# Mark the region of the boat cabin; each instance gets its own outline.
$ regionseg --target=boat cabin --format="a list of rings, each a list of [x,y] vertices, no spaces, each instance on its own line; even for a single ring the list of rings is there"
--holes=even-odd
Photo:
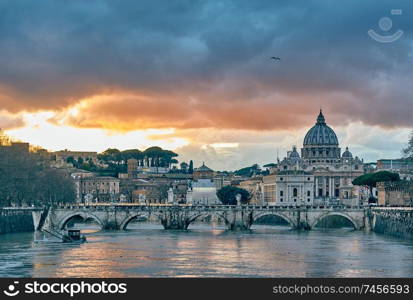
[[[81,239],[80,230],[69,229],[67,233],[69,238],[72,240],[79,240]]]

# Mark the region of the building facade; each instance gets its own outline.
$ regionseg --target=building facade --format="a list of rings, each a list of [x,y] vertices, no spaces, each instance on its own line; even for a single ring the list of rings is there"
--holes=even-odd
[[[75,175],[71,175],[75,182],[76,194],[77,202],[81,203],[100,202],[110,202],[117,201],[119,197],[120,187],[119,185],[120,181],[118,178],[106,176],[93,176],[89,174],[83,176]]]
[[[269,174],[271,175],[263,176],[262,188],[263,196],[263,202],[269,204],[275,205],[276,203],[277,190],[276,181],[276,175],[274,174]]]
[[[381,159],[377,161],[377,170],[380,171],[386,170],[387,171],[405,171],[403,172],[413,171],[413,160],[403,159]]]
[[[358,205],[360,201],[359,196],[358,187],[353,186],[352,182],[355,178],[364,174],[364,167],[363,160],[353,156],[347,147],[342,154],[337,136],[333,129],[327,125],[322,111],[320,111],[315,124],[307,133],[304,139],[300,155],[295,147],[287,153],[287,157],[278,162],[274,172],[275,178],[275,197],[277,203],[281,203],[281,198],[284,202],[300,203],[299,202],[311,204],[335,204]],[[264,199],[272,199],[273,195],[268,195],[265,191],[269,191],[270,183],[268,182],[264,184]]]
[[[216,204],[220,202],[216,194],[218,189],[217,190],[217,185],[224,184],[219,180],[215,179],[215,172],[204,164],[198,168],[194,169],[193,175],[193,179],[189,187],[191,195],[191,202],[195,204]]]
[[[396,182],[381,182],[377,183],[378,200],[378,204],[386,206],[413,206],[413,182],[409,181],[398,181]]]
[[[215,173],[214,171],[205,165],[205,163],[203,163],[199,168],[195,168],[193,172],[193,178],[194,180],[203,179],[210,179],[214,177]]]
[[[135,159],[128,159],[127,162],[127,171],[129,178],[135,178],[139,177],[139,174],[165,174],[169,172],[171,170],[169,165],[167,166],[159,166],[157,162],[156,161],[150,158],[146,158],[148,159],[139,160]]]
[[[262,193],[263,185],[263,177],[261,176],[255,176],[251,178],[250,179],[241,181],[237,186],[248,191],[251,197],[249,203],[258,205],[260,204],[264,204],[263,199],[263,191]]]
[[[314,201],[314,195],[313,191],[314,187],[314,176],[310,173],[300,170],[291,170],[287,171],[281,171],[277,174],[276,179],[277,192],[276,193],[276,205],[312,205]]]

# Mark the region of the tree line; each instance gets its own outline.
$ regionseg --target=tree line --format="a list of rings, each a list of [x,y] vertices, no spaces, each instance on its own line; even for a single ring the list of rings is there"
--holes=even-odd
[[[155,147],[150,147],[143,151],[136,149],[121,150],[114,148],[109,148],[98,154],[97,159],[107,167],[97,166],[91,159],[85,160],[80,157],[68,157],[67,162],[72,164],[74,167],[97,173],[100,175],[105,175],[117,177],[119,173],[127,173],[127,163],[129,159],[136,159],[139,166],[153,167],[158,168],[170,168],[170,173],[187,173],[191,174],[193,171],[193,163],[192,159],[189,163],[183,162],[180,163],[180,169],[173,165],[179,163],[176,158],[178,154],[172,151],[163,149],[160,147],[153,146]]]
[[[152,167],[170,167],[170,165],[178,162],[174,157],[179,156],[174,152],[169,150],[165,150],[159,147],[151,147],[141,152],[139,149],[132,149],[121,151],[117,149],[110,148],[97,155],[99,159],[105,162],[119,165],[122,164],[126,164],[128,159],[136,159],[140,165],[144,165]]]
[[[55,203],[71,202],[75,201],[75,187],[70,175],[62,170],[55,169],[50,167],[49,158],[39,152],[32,152],[14,148],[7,144],[4,139],[0,139],[0,207],[30,205],[45,205]]]

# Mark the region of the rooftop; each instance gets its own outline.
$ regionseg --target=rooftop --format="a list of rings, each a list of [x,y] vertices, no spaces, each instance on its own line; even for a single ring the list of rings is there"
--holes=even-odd
[[[206,166],[204,162],[201,167],[195,169],[195,171],[208,172],[213,172],[213,170]]]

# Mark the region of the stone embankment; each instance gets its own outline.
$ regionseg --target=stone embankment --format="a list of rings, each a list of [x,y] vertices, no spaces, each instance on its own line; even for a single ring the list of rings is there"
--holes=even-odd
[[[373,232],[390,235],[406,239],[413,239],[413,208],[409,207],[391,208],[388,207],[384,208],[372,208],[372,215],[373,218],[372,223]]]
[[[34,231],[34,223],[31,209],[22,209],[4,208],[0,208],[0,234],[8,233],[27,232]]]

